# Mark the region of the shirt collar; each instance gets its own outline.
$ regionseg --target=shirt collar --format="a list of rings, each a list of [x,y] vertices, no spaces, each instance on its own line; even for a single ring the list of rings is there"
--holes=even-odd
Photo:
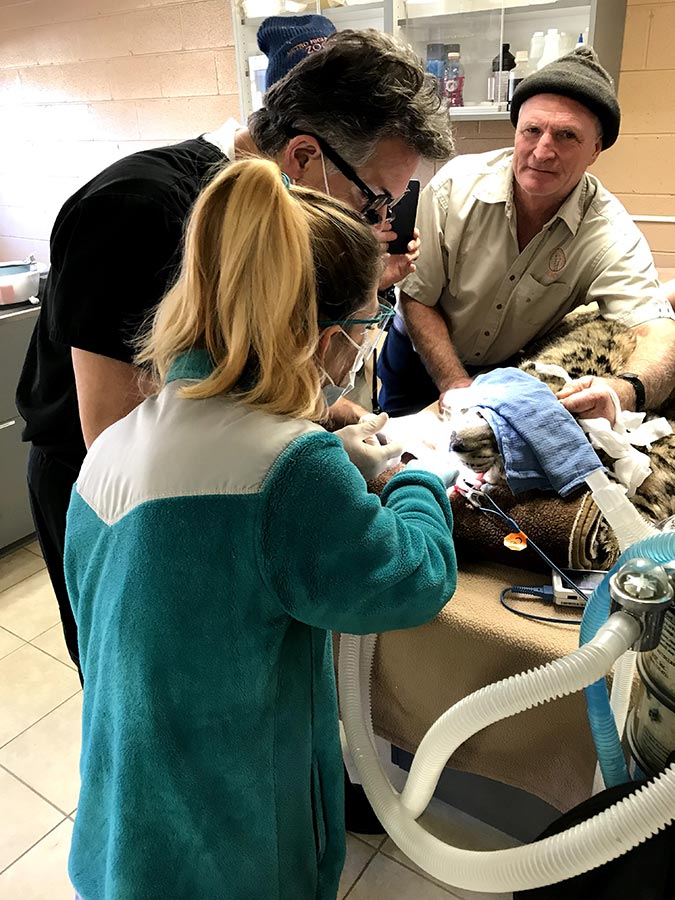
[[[486,177],[480,179],[474,191],[474,197],[481,202],[494,205],[504,203],[506,216],[510,220],[513,214],[513,171],[511,155],[499,161],[499,165],[487,173]],[[588,191],[588,178],[585,173],[580,181],[551,219],[548,225],[559,219],[565,222],[571,233],[575,235],[583,219]]]
[[[474,197],[481,202],[492,205],[504,203],[507,219],[511,220],[513,213],[513,176],[512,159],[513,155],[512,151],[509,155],[498,160],[494,167],[489,170],[484,177],[479,180],[474,190]]]
[[[209,142],[217,147],[226,157],[232,163],[235,159],[235,139],[236,133],[242,126],[235,119],[230,118],[217,129],[211,132],[202,134],[202,137]]]
[[[584,174],[580,181],[558,210],[556,214],[552,217],[551,222],[560,219],[565,222],[571,233],[575,236],[583,218],[585,203],[588,191],[588,177]]]
[[[513,180],[512,157],[513,153],[501,158],[485,172],[485,176],[479,179],[473,192],[476,199],[482,202],[490,204],[508,203],[512,200],[513,190],[512,184]]]
[[[172,364],[166,378],[166,384],[176,380],[202,380],[208,377],[214,369],[214,364],[206,350],[198,349],[193,349],[182,354],[177,357]]]

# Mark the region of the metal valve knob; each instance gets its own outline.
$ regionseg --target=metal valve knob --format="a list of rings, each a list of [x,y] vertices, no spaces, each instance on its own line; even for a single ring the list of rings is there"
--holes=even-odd
[[[653,649],[659,644],[665,614],[672,604],[674,593],[669,576],[664,568],[651,560],[642,558],[637,558],[628,561],[610,578],[609,589],[614,608],[620,608],[639,619],[642,625],[642,632],[634,649],[642,652]]]

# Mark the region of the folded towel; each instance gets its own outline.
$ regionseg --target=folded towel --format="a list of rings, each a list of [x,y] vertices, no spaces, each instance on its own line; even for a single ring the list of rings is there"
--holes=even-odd
[[[579,425],[546,385],[527,373],[515,368],[500,368],[477,376],[471,387],[467,389],[463,402],[479,407],[493,430],[504,462],[506,481],[515,495],[535,489],[544,490],[552,488],[565,497],[581,485],[589,474],[603,467],[599,458],[589,443]]]

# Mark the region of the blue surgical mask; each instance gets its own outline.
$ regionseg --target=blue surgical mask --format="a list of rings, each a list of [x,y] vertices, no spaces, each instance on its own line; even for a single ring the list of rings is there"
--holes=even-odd
[[[326,403],[328,407],[332,406],[335,403],[346,393],[349,388],[342,388],[333,384],[327,384],[322,387],[322,392]]]

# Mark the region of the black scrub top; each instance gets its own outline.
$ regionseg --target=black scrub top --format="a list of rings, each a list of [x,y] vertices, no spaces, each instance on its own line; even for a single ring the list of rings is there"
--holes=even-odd
[[[64,205],[57,218],[50,238],[51,264],[41,308],[25,360],[16,395],[17,406],[26,423],[23,438],[78,471],[86,451],[81,429],[71,351],[73,347],[129,363],[134,359],[134,340],[175,278],[181,262],[185,224],[198,193],[228,160],[218,148],[201,137],[173,145],[136,153],[114,163],[76,192]]]

